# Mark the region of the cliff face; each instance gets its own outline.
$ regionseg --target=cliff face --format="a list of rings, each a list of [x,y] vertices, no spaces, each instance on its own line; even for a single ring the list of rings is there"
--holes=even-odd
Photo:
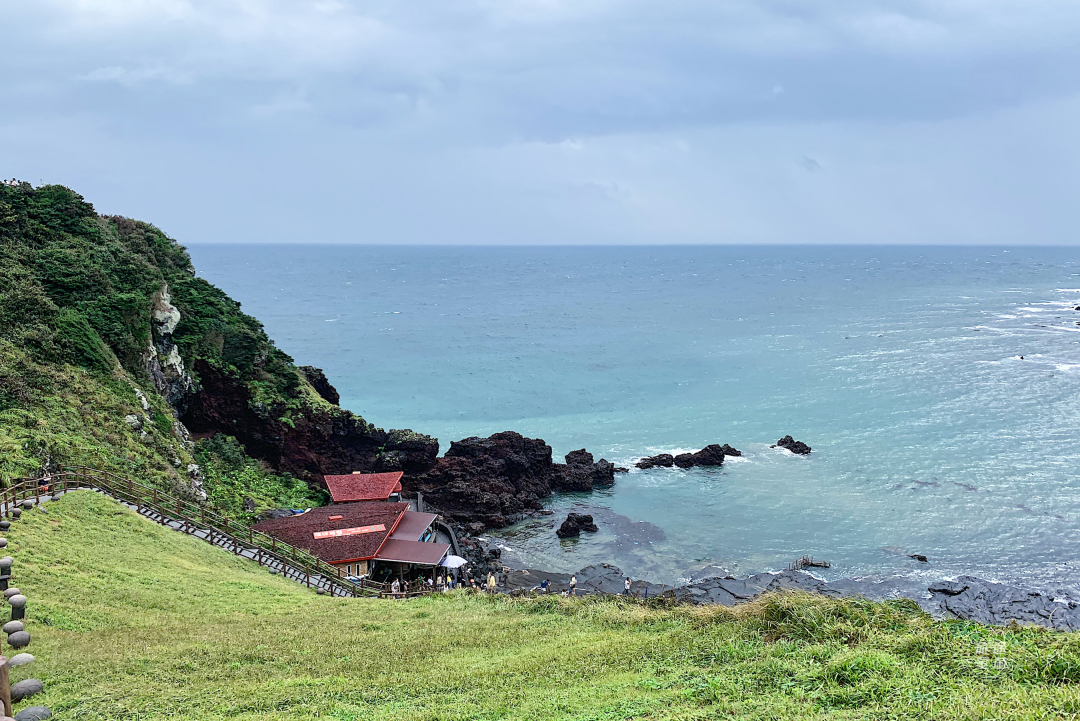
[[[198,434],[220,432],[236,437],[251,455],[269,463],[280,471],[319,482],[322,474],[345,474],[354,471],[376,472],[398,470],[411,474],[422,473],[434,464],[439,448],[437,439],[407,431],[382,431],[355,415],[325,401],[321,395],[305,398],[299,402],[294,399],[258,400],[241,380],[200,358],[194,363],[200,385],[199,390],[187,400],[181,419],[191,432]],[[323,378],[325,392],[336,392]]]
[[[248,454],[277,471],[321,483],[320,474],[400,469],[415,475],[431,468],[438,452],[437,440],[408,431],[383,431],[337,405],[337,393],[318,368],[300,368],[267,337],[261,324],[218,288],[197,277],[185,249],[154,226],[118,216],[100,216],[80,196],[65,187],[0,183],[0,443],[3,447],[0,476],[29,475],[63,464],[95,465],[200,495],[201,474],[187,430],[236,436]],[[70,414],[72,423],[56,423]]]

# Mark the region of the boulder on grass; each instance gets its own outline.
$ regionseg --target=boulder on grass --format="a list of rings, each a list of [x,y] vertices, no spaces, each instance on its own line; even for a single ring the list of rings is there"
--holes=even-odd
[[[25,679],[10,686],[11,696],[13,701],[18,701],[29,698],[38,693],[44,690],[43,682],[36,679]]]

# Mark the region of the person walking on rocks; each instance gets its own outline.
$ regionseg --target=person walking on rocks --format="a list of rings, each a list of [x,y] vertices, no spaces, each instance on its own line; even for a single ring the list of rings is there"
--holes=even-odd
[[[624,583],[624,595],[629,597],[631,589],[631,578],[627,577]]]
[[[495,593],[496,583],[495,577],[493,572],[489,572],[489,575],[487,581],[487,589],[489,593]]]
[[[576,575],[572,575],[569,584],[569,590],[571,596],[576,596],[576,590],[577,582]]]

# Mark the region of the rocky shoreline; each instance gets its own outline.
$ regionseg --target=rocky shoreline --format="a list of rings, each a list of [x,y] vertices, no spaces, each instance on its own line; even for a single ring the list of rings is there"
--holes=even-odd
[[[800,570],[787,570],[774,573],[761,573],[742,578],[712,577],[677,587],[633,579],[630,594],[639,598],[662,596],[686,603],[732,606],[751,601],[764,593],[785,590],[806,592],[834,598],[863,597],[875,602],[908,597],[934,618],[969,620],[988,625],[1006,625],[1013,623],[1036,625],[1063,631],[1080,630],[1080,602],[1059,595],[965,576],[932,584],[923,589],[909,578],[878,582],[847,578],[828,582]],[[623,593],[626,575],[618,567],[607,564],[585,566],[574,574],[577,580],[577,595]],[[571,574],[555,573],[532,569],[504,571],[498,591],[518,595],[528,592],[547,579],[554,593],[568,589]]]

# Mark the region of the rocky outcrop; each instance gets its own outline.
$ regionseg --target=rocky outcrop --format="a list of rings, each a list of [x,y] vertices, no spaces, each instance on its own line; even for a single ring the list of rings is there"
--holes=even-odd
[[[473,437],[453,442],[443,457],[424,473],[403,479],[403,486],[408,491],[419,491],[435,506],[470,533],[478,533],[487,528],[498,528],[511,524],[528,512],[541,510],[541,500],[557,490],[589,491],[597,484],[611,484],[614,479],[614,466],[604,460],[593,463],[591,454],[583,450],[568,454],[566,465],[552,463],[552,449],[541,439],[527,438],[516,432],[508,431],[485,438]]]
[[[566,519],[556,531],[556,535],[560,538],[578,537],[582,531],[589,532],[597,532],[598,528],[593,521],[593,517],[590,515],[574,513],[569,513]]]
[[[720,466],[723,464],[725,453],[722,446],[716,444],[712,444],[695,453],[680,454],[673,459],[674,465],[684,469],[699,466]]]
[[[565,456],[566,465],[553,464],[552,475],[552,490],[567,491],[591,491],[596,485],[610,485],[614,483],[615,466],[604,459],[594,462],[593,455],[584,449],[571,452]]]
[[[300,366],[298,369],[310,384],[321,397],[332,405],[339,405],[340,401],[340,396],[337,390],[330,383],[323,370],[312,366]]]
[[[994,625],[1001,625],[1013,621],[1025,624],[1033,624],[1071,631],[1080,629],[1080,605],[1075,601],[1063,598],[1055,600],[1053,596],[1037,591],[985,581],[969,576],[961,576],[955,581],[943,581],[929,587],[930,600],[922,602],[923,607],[936,615],[949,616]]]
[[[673,467],[674,457],[670,454],[662,453],[655,456],[649,457],[644,457],[637,462],[635,466],[640,469],[647,469],[655,467]]]
[[[171,338],[181,318],[180,311],[172,304],[168,285],[164,283],[152,296],[151,315],[152,338],[144,354],[145,369],[156,390],[175,408],[179,411],[183,409],[188,398],[196,389],[195,381],[187,371],[178,348]]]
[[[806,455],[810,454],[812,450],[810,446],[800,441],[796,441],[789,434],[779,440],[772,447],[780,447],[785,448],[793,453],[800,455]]]
[[[685,469],[700,466],[722,466],[725,455],[741,456],[741,453],[728,445],[712,444],[694,453],[685,453],[674,456],[664,453],[655,456],[642,458],[635,464],[637,468],[646,469],[656,467],[670,467],[675,466]]]
[[[437,439],[407,430],[383,431],[350,412],[336,407],[310,408],[302,414],[287,416],[284,403],[272,406],[254,401],[246,384],[206,361],[199,359],[194,363],[201,387],[188,401],[181,419],[190,431],[198,434],[220,432],[236,437],[250,455],[268,463],[278,470],[311,480],[325,474],[346,474],[353,471],[372,472],[400,470],[413,475],[425,472],[434,465],[439,448]]]
[[[723,444],[721,448],[726,456],[738,457],[742,457],[742,452],[734,448],[728,444]]]

